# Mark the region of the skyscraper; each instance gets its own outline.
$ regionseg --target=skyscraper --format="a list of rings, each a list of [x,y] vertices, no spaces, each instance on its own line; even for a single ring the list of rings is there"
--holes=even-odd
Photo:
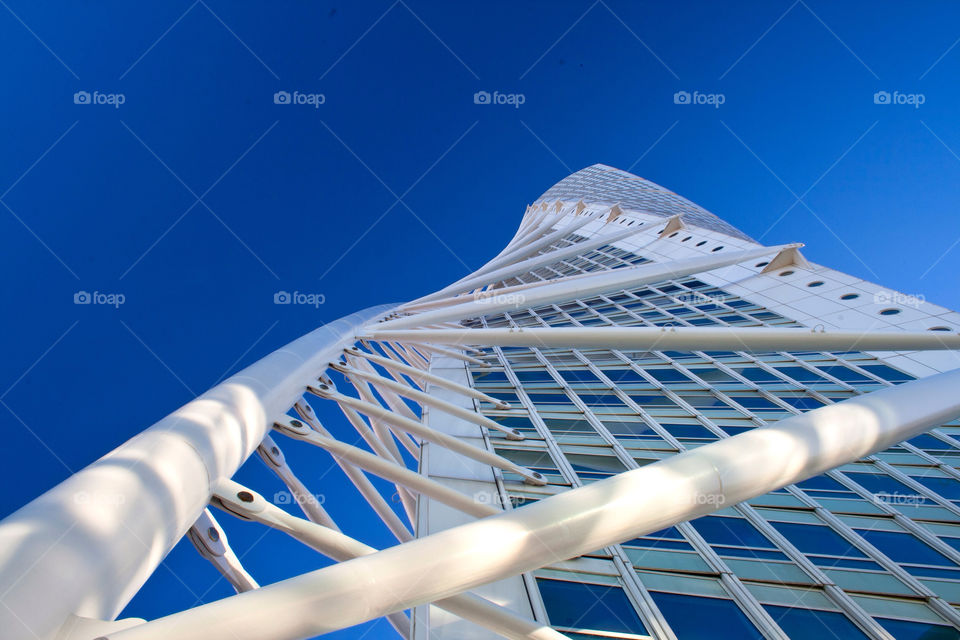
[[[960,373],[956,373],[960,314],[807,261],[797,245],[766,247],[709,212],[656,184],[605,165],[593,165],[560,181],[528,207],[514,239],[500,254],[468,277],[408,304],[373,308],[318,329],[239,373],[0,523],[0,582],[9,586],[0,619],[10,638],[145,640],[156,638],[303,638],[385,615],[401,637],[427,638],[860,638],[960,638]],[[184,532],[242,594],[154,621],[96,622],[114,617]],[[282,457],[291,438],[328,450],[399,542],[381,553],[343,533]],[[219,525],[227,513],[278,528],[340,563],[263,588],[242,568]],[[228,479],[254,450],[286,484],[294,499],[287,511]],[[315,403],[335,403],[366,445],[353,446],[315,418]],[[396,493],[382,496],[365,472],[395,483]]]

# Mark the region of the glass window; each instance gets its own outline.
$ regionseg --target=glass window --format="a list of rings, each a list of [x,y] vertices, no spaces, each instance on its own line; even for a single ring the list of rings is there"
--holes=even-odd
[[[540,369],[536,370],[515,370],[518,379],[522,382],[533,382],[546,381],[553,382],[554,380],[548,371]]]
[[[703,426],[698,424],[681,424],[661,423],[661,426],[665,429],[672,435],[677,438],[693,438],[716,439],[716,436],[710,430]]]
[[[588,370],[584,369],[582,370],[560,370],[558,371],[562,378],[568,382],[600,382],[600,380],[595,374]]]
[[[960,500],[960,482],[952,478],[928,477],[921,476],[914,478],[919,482],[936,493],[951,500]]]
[[[935,565],[956,568],[957,566],[944,556],[909,533],[877,530],[856,530],[859,534],[893,560],[899,563],[910,563]]]
[[[807,383],[822,382],[827,382],[827,380],[821,376],[811,371],[799,366],[777,366],[777,370],[782,373],[799,382]]]
[[[724,636],[742,639],[753,639],[760,640],[764,637],[753,625],[746,616],[731,599],[711,598],[654,591],[650,591],[651,596],[677,636],[684,640],[697,640],[717,637],[718,630],[722,630]]]
[[[738,383],[738,380],[721,369],[715,368],[697,368],[690,371],[703,380],[710,383]]]
[[[819,408],[825,405],[815,398],[806,396],[779,396],[780,400],[802,411],[805,411]]]
[[[772,605],[762,605],[774,620],[787,634],[793,640],[820,640],[824,638],[836,638],[846,640],[860,639],[868,637],[849,619],[843,613]]]
[[[747,368],[733,369],[738,373],[751,381],[759,383],[773,382],[776,383],[784,383],[785,381],[769,372],[759,367],[745,367]]]
[[[880,618],[876,618],[877,622],[893,636],[898,640],[957,640],[960,636],[960,632],[951,627],[923,622],[917,622]]]
[[[863,369],[874,375],[890,382],[897,383],[909,381],[914,379],[914,377],[884,364],[865,364],[859,366]]]
[[[817,525],[796,523],[770,522],[773,526],[801,551],[805,553],[857,557],[866,557],[863,553],[854,547],[842,536],[825,525]]]
[[[647,373],[648,373],[657,380],[663,383],[684,382],[688,383],[693,381],[687,376],[678,370],[671,368],[658,369],[654,368],[652,369],[646,369]]]
[[[720,516],[706,516],[691,521],[691,523],[704,539],[711,544],[743,546],[773,549],[774,545],[746,519]]]
[[[648,634],[636,611],[623,590],[617,587],[564,581],[551,579],[537,578],[537,582],[550,622],[554,626],[624,633]]]
[[[870,383],[874,381],[864,375],[845,366],[837,364],[831,365],[822,365],[818,367],[824,373],[844,382],[857,383]]]
[[[631,394],[630,397],[635,403],[641,406],[676,406],[674,402],[667,397],[662,395],[635,395]]]
[[[614,383],[639,382],[647,383],[648,382],[642,375],[631,369],[605,369],[601,372],[606,376]]]

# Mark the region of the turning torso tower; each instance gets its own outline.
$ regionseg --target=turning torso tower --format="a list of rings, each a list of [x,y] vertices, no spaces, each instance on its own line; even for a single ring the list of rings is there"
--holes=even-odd
[[[560,181],[529,206],[511,243],[476,272],[417,301],[368,309],[319,328],[238,373],[0,522],[0,637],[16,640],[291,640],[312,637],[383,616],[401,637],[417,640],[529,639],[878,638],[937,640],[960,637],[960,319],[960,314],[805,260],[798,245],[765,246],[700,207],[649,181],[605,165],[593,165]],[[239,594],[156,620],[112,620],[184,534],[227,577]],[[276,528],[335,561],[324,568],[262,587],[243,567],[220,526],[236,516]],[[349,496],[328,495],[376,513],[398,542],[384,551],[361,542],[364,533],[342,530],[314,495],[311,469],[290,469],[280,449],[316,446],[319,465],[337,464],[357,489]],[[255,452],[296,498],[281,506],[229,478]],[[341,410],[335,423],[317,419],[321,402]]]

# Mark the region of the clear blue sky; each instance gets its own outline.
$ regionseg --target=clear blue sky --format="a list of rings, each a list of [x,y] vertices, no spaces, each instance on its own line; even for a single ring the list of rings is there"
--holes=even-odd
[[[766,243],[803,241],[808,258],[949,307],[960,308],[956,271],[960,265],[960,122],[957,117],[960,6],[952,2],[692,2],[436,2],[274,3],[183,0],[144,6],[127,2],[70,3],[3,0],[0,5],[0,149],[0,237],[5,305],[2,336],[0,514],[8,513],[246,364],[328,320],[373,304],[410,299],[461,277],[493,255],[512,234],[526,204],[571,171],[599,162],[630,170],[686,196]],[[187,543],[177,548],[127,613],[150,618],[231,593]],[[285,448],[308,484],[330,497],[326,505],[347,530],[373,545],[389,545],[390,538],[330,466],[325,454],[292,444]],[[325,563],[277,534],[222,516],[232,542],[255,577],[267,583]],[[239,476],[269,496],[279,487],[256,459]],[[320,307],[272,304],[275,291],[323,294]],[[121,307],[73,304],[77,291],[123,294]],[[524,95],[522,106],[473,103],[477,91]],[[277,91],[324,95],[324,104],[274,104]],[[679,91],[722,96],[722,105],[674,103]],[[365,624],[335,638],[384,637],[389,629]],[[898,100],[924,104],[875,104],[881,90]],[[344,427],[331,413],[330,428]]]

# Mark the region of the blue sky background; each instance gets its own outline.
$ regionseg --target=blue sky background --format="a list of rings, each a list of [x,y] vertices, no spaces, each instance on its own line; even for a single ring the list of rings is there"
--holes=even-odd
[[[810,259],[952,308],[959,308],[960,227],[959,6],[952,2],[689,2],[432,2],[280,3],[189,0],[151,4],[0,1],[0,149],[0,237],[5,305],[2,334],[0,516],[9,513],[228,375],[322,323],[373,304],[410,299],[458,279],[496,253],[511,236],[527,203],[570,172],[600,162],[632,171],[682,194],[768,244],[803,241]],[[150,618],[231,594],[229,586],[186,543],[177,547],[125,614]],[[290,444],[284,450],[307,484],[329,497],[326,506],[346,531],[377,547],[392,544],[389,535],[320,451]],[[264,584],[325,564],[325,560],[276,534],[217,514],[251,573]],[[280,485],[254,459],[238,478],[270,496]],[[274,293],[281,290],[323,294],[322,307],[274,305]],[[472,95],[481,90],[524,95],[523,105],[476,105]],[[123,306],[74,305],[77,291],[123,294]],[[322,106],[273,103],[277,91],[324,94]],[[677,91],[723,94],[723,105],[674,104]],[[385,623],[373,623],[331,635],[338,638],[389,637]],[[78,92],[123,95],[124,104],[74,104]],[[874,103],[879,91],[922,97],[923,105]],[[347,434],[342,418],[330,413],[329,428]]]

